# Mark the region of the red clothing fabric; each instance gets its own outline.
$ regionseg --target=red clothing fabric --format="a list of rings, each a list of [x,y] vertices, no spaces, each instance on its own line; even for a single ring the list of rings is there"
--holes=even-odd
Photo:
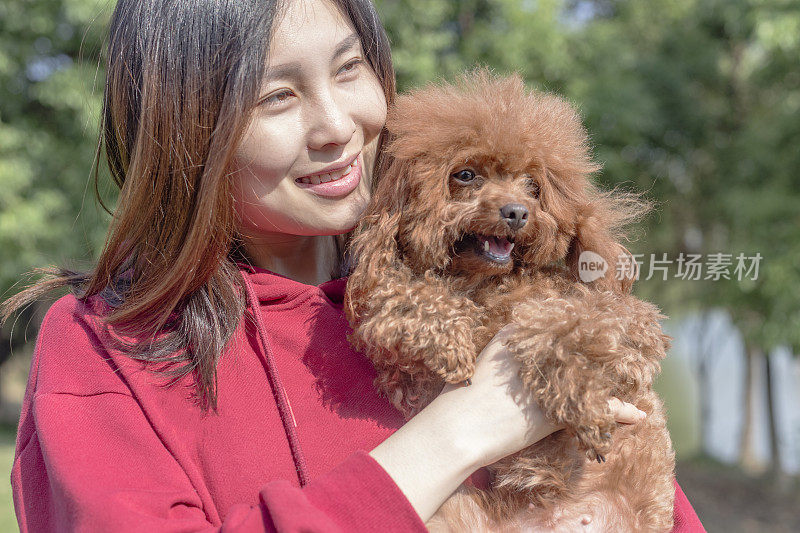
[[[351,349],[346,339],[347,324],[341,309],[345,280],[334,280],[318,287],[305,285],[260,269],[244,273],[249,287],[248,321],[243,319],[218,365],[218,413],[205,413],[197,406],[190,377],[171,385],[115,349],[103,320],[110,308],[97,296],[84,303],[69,295],[56,302],[47,313],[38,338],[23,404],[11,477],[15,507],[21,531],[220,531],[241,532],[426,531],[424,524],[391,478],[367,453],[403,425],[402,416],[373,390],[374,369],[365,357]],[[676,530],[682,532],[702,531],[698,518],[676,484]]]
[[[674,518],[673,533],[679,532],[684,533],[705,533],[706,531],[690,503],[677,482],[675,480],[675,485]]]

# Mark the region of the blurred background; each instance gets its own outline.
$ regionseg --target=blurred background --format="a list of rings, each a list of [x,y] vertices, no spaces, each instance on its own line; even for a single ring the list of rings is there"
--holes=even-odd
[[[481,63],[501,73],[518,71],[532,87],[565,95],[580,108],[603,170],[597,178],[602,184],[644,191],[659,207],[637,230],[638,239],[628,245],[642,265],[636,294],[658,304],[670,317],[664,325],[675,341],[657,385],[667,404],[671,431],[679,458],[678,479],[709,531],[800,531],[800,140],[800,2],[796,0],[378,0],[374,1],[390,35],[400,90],[454,75]],[[4,0],[0,5],[0,296],[4,299],[22,288],[26,271],[50,264],[85,268],[100,249],[109,217],[96,203],[90,172],[96,144],[103,82],[102,43],[113,2],[101,0]],[[0,332],[0,531],[16,530],[9,480],[18,414],[38,325],[49,301],[27,308]],[[114,189],[101,178],[100,196],[113,209]],[[687,269],[692,257],[700,270]]]

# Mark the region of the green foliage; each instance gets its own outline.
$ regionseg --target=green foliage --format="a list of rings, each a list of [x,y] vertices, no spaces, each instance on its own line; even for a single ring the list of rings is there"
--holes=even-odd
[[[13,531],[18,530],[18,526],[14,509],[10,483],[9,483],[15,447],[15,429],[0,422],[0,479],[3,479],[3,483],[0,483],[0,531]]]
[[[568,73],[570,63],[566,29],[559,19],[562,12],[561,2],[554,0],[465,0],[459,1],[433,0],[374,0],[391,40],[399,88],[403,90],[437,79],[449,79],[461,72],[479,65],[489,66],[501,73],[517,71],[531,83],[544,87],[556,86]]]
[[[62,264],[95,256],[104,236],[107,218],[94,203],[90,175],[96,145],[103,75],[99,56],[108,13],[97,2],[84,0],[55,1],[35,1],[11,0],[0,4],[0,192],[0,249],[4,250],[0,264],[0,295],[10,295],[9,288],[19,280],[22,273],[47,264]]]

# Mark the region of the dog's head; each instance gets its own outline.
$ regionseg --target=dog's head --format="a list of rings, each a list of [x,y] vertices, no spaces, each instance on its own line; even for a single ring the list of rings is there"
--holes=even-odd
[[[592,282],[601,289],[629,290],[632,279],[616,276],[619,256],[628,252],[619,243],[621,227],[642,212],[644,206],[634,195],[600,192],[588,178],[600,168],[592,160],[585,131],[575,110],[564,100],[551,94],[527,91],[520,77],[498,78],[483,70],[463,76],[456,85],[431,86],[399,97],[386,122],[390,137],[373,200],[355,242],[358,260],[377,261],[376,268],[398,261],[417,274],[428,271],[476,279],[505,274],[519,268],[538,268],[563,261],[579,280],[579,259],[584,251],[594,252],[607,263],[605,275]]]

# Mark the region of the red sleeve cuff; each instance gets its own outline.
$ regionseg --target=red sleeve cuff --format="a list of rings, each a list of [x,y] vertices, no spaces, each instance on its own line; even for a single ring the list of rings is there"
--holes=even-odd
[[[311,481],[304,489],[311,501],[318,501],[320,506],[325,506],[331,515],[338,518],[337,522],[345,526],[345,530],[350,531],[420,532],[425,533],[427,529],[406,497],[388,474],[366,451],[356,451],[327,474]]]
[[[374,532],[412,532],[427,533],[427,529],[406,497],[385,470],[365,451],[356,451],[326,474],[313,479],[302,489],[290,485],[288,481],[271,482],[262,491],[262,499],[272,520],[272,525],[277,531]]]

